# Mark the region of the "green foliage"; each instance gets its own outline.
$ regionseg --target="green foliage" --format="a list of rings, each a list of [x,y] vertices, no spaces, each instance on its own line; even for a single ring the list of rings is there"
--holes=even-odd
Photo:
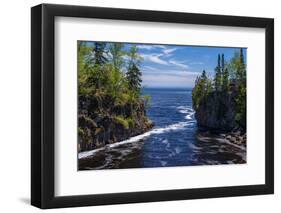
[[[81,137],[83,137],[85,133],[84,132],[82,128],[78,127],[78,135]]]
[[[193,89],[192,94],[193,104],[193,108],[196,109],[200,106],[199,105],[204,98],[211,92],[212,88],[212,83],[211,79],[207,77],[206,72],[204,69],[201,75],[202,76],[197,77],[195,84],[195,86]]]
[[[83,109],[85,114],[97,113],[101,117],[110,117],[127,129],[131,126],[135,126],[135,121],[137,114],[138,107],[145,105],[148,106],[149,99],[140,95],[141,91],[141,75],[140,66],[142,59],[138,53],[137,45],[132,45],[129,50],[125,50],[124,45],[120,43],[88,42],[79,42],[78,43],[78,81],[79,97],[86,97],[95,103],[95,108],[89,109]],[[96,126],[92,128],[100,129]],[[86,121],[90,124],[93,124],[89,121]],[[78,134],[83,135],[81,131]]]
[[[236,121],[244,128],[246,128],[246,87],[242,86],[240,86],[238,91],[238,95],[236,99],[237,111],[236,117]]]
[[[237,70],[240,69],[240,62],[241,64],[240,60],[240,56],[239,52],[235,52],[233,56],[229,62],[226,66],[229,72],[229,76],[230,80],[234,80],[237,79],[238,75],[237,74]]]
[[[134,64],[132,64],[129,68],[126,74],[127,79],[129,86],[130,89],[136,92],[137,95],[139,95],[141,88],[141,84],[142,80],[141,77],[141,73],[138,67]]]
[[[240,49],[239,59],[239,63],[237,63],[236,76],[236,78],[238,82],[238,95],[236,99],[236,103],[238,111],[236,118],[237,122],[245,128],[246,128],[246,67],[244,62],[244,58],[242,49]]]
[[[143,95],[143,97],[144,103],[146,107],[149,107],[150,99],[151,101],[151,96],[149,95]]]
[[[121,43],[111,43],[109,46],[110,59],[114,69],[116,70],[120,70],[124,64],[124,60],[123,56],[126,54],[124,50],[123,49],[124,45]]]
[[[130,48],[129,52],[127,54],[129,58],[128,64],[128,68],[129,70],[129,66],[130,68],[133,64],[138,67],[142,61],[144,59],[138,54],[138,50],[136,45],[132,45]]]
[[[216,91],[220,91],[222,88],[221,89],[222,85],[222,73],[221,68],[220,55],[218,55],[218,63],[216,68],[215,69],[215,77],[214,81],[215,89]]]
[[[94,56],[92,61],[95,66],[100,66],[104,65],[107,61],[107,59],[104,54],[105,52],[106,43],[102,42],[94,42],[93,52],[93,56]]]
[[[120,124],[126,129],[130,128],[129,127],[129,123],[128,120],[121,116],[115,116],[114,118],[115,122],[119,123]]]
[[[222,54],[221,70],[221,76],[222,74],[221,78],[222,82],[221,83],[221,90],[224,91],[228,91],[229,89],[229,74],[227,66],[226,68],[225,65],[224,54]]]
[[[138,54],[136,45],[132,45],[129,51],[128,56],[129,57],[127,71],[126,76],[128,83],[129,88],[133,91],[134,91],[136,96],[139,96],[141,88],[141,84],[142,80],[141,77],[142,75],[139,68],[140,63],[142,59]]]
[[[222,91],[229,91],[229,73],[227,68],[225,68],[222,75]]]

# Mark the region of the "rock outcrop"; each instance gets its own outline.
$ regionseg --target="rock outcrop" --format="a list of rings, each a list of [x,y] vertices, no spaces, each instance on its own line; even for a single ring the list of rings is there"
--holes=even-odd
[[[196,110],[195,116],[199,128],[217,131],[224,131],[228,132],[233,130],[237,128],[237,124],[235,120],[236,112],[235,96],[236,96],[234,92],[230,93],[226,93],[215,91],[207,95],[201,102]]]
[[[98,148],[106,145],[107,144],[118,142],[143,133],[147,131],[153,127],[153,123],[146,117],[146,113],[144,101],[140,99],[134,102],[116,104],[116,102],[109,96],[92,97],[80,96],[79,99],[79,107],[78,120],[79,124],[78,133],[78,148],[79,152]]]

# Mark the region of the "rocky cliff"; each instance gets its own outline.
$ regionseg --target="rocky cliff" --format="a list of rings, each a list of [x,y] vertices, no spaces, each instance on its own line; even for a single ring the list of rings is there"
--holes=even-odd
[[[230,93],[214,91],[210,93],[204,98],[203,98],[196,110],[195,116],[199,128],[217,131],[224,131],[228,132],[233,130],[238,127],[235,119],[236,113],[236,106],[235,101],[236,93],[234,92]]]
[[[146,116],[145,103],[141,98],[137,101],[124,103],[125,104],[116,104],[116,103],[111,96],[102,95],[104,96],[89,97],[85,96],[79,96],[79,105],[78,120],[79,124],[78,133],[78,150],[83,151],[90,150],[104,146],[107,144],[113,143],[125,140],[133,136],[141,134],[152,128],[153,124]]]

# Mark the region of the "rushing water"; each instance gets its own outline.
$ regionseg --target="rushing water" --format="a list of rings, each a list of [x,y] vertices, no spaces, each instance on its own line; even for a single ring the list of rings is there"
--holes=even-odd
[[[197,127],[192,106],[191,90],[185,89],[146,89],[142,92],[151,96],[150,106],[147,110],[147,116],[153,121],[155,125],[153,129],[141,135],[136,136],[124,141],[106,146],[106,147],[91,151],[79,153],[79,170],[92,169],[123,168],[141,168],[156,167],[179,166],[202,165],[227,164],[242,163],[246,163],[246,152],[245,148],[233,145],[218,136],[203,134],[198,135]]]

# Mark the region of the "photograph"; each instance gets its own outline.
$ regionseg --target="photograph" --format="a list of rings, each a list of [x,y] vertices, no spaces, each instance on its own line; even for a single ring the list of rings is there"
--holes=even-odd
[[[246,60],[247,48],[237,47],[225,47],[149,44],[89,41],[77,41],[78,98],[78,170],[116,169],[184,166],[207,165],[246,164],[247,135],[246,130]]]
[[[22,54],[24,63],[30,66],[30,75],[19,72],[28,78],[29,97],[11,95],[9,88],[14,88],[17,95],[21,90],[16,89],[9,79],[22,82],[22,78],[7,78],[4,92],[16,102],[21,103],[20,98],[30,101],[30,146],[24,145],[21,151],[29,147],[29,169],[20,165],[21,171],[11,169],[19,174],[29,171],[30,189],[26,195],[30,197],[30,205],[43,209],[125,204],[155,202],[174,201],[215,198],[274,194],[274,167],[275,112],[274,73],[274,15],[278,10],[263,15],[253,8],[253,4],[240,3],[251,9],[246,14],[232,9],[221,14],[212,3],[200,5],[201,11],[189,4],[186,10],[162,5],[153,6],[151,1],[148,7],[132,7],[128,5],[89,5],[39,4],[31,6],[29,28],[31,61],[24,58],[29,54]],[[249,211],[259,197],[246,201],[243,197],[239,200],[244,202]],[[7,125],[14,133],[15,119],[11,119],[11,113],[6,113],[12,124]],[[18,104],[8,104],[2,105],[15,106],[12,114],[20,115]],[[15,57],[3,51],[10,61],[15,61]],[[232,205],[224,202],[223,211]],[[16,50],[6,42],[11,51]],[[17,41],[17,45],[29,43]],[[13,134],[8,134],[8,142]],[[197,201],[193,209],[198,209]],[[6,191],[11,194],[9,186]],[[2,39],[8,41],[18,39]],[[234,212],[241,211],[231,208]]]

